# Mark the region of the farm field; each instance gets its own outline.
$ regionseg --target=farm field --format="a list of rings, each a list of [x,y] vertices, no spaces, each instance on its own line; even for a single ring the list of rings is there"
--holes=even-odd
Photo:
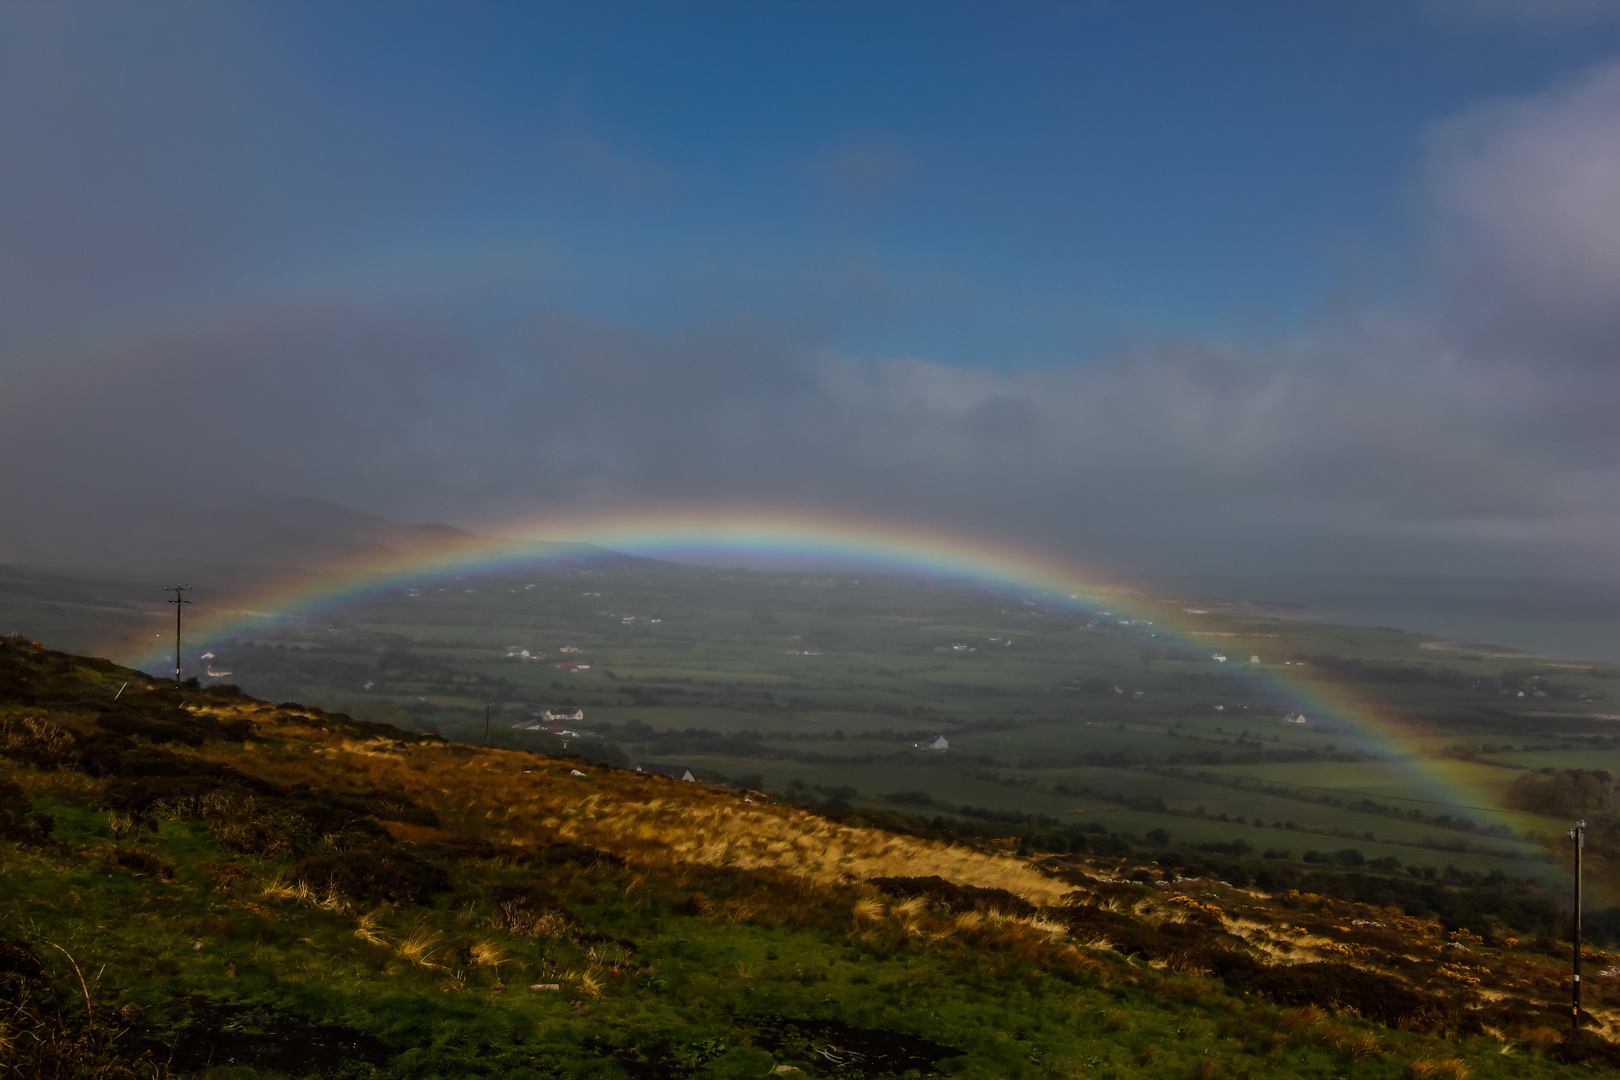
[[[267,700],[299,701],[456,740],[626,764],[641,762],[690,768],[699,780],[848,812],[889,815],[1010,841],[1101,852],[1237,850],[1255,869],[1334,857],[1410,876],[1457,871],[1562,881],[1555,844],[1567,821],[1527,803],[1513,786],[1529,773],[1620,768],[1619,668],[1422,648],[1432,639],[1396,630],[1333,626],[1177,599],[1016,594],[899,577],[715,569],[608,557],[469,578],[423,579],[315,616],[277,619],[226,639],[189,642],[226,681]],[[514,731],[547,711],[576,718],[544,731]]]

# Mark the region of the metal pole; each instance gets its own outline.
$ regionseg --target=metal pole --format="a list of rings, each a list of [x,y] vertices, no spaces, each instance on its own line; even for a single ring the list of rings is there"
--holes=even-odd
[[[489,744],[490,728],[490,716],[491,704],[486,702],[486,728],[484,740],[484,744],[487,748]]]
[[[1573,920],[1572,1032],[1578,1031],[1580,1018],[1581,959],[1582,914],[1583,899],[1582,894],[1582,879],[1585,820],[1577,820],[1575,829],[1568,830],[1568,834],[1575,842],[1575,899]]]
[[[176,632],[174,677],[176,682],[180,682],[181,674],[181,614],[183,606],[193,602],[183,598],[183,592],[192,588],[183,584],[178,584],[164,591],[174,591],[176,597],[168,601],[176,606]]]

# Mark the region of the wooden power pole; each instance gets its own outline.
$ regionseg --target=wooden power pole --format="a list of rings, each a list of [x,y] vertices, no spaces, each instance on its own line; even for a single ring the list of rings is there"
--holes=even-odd
[[[1575,876],[1573,928],[1572,1028],[1572,1032],[1578,1031],[1580,1020],[1582,910],[1583,903],[1582,891],[1582,878],[1585,822],[1582,818],[1566,834],[1575,842]]]
[[[181,680],[181,628],[182,624],[181,615],[184,606],[193,603],[183,597],[183,591],[188,591],[193,587],[182,584],[178,584],[163,591],[175,593],[175,596],[167,602],[176,605],[176,629],[174,678],[177,683]]]

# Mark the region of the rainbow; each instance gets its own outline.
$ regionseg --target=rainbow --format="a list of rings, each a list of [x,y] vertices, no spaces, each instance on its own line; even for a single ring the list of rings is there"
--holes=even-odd
[[[1046,605],[1091,613],[1106,605],[1114,617],[1152,624],[1157,635],[1201,648],[1198,617],[1177,604],[1131,591],[1050,552],[933,527],[825,513],[689,506],[658,509],[563,515],[507,523],[495,537],[466,535],[423,542],[393,555],[279,584],[229,611],[202,614],[191,623],[187,636],[191,641],[222,640],[287,617],[314,616],[369,597],[419,584],[423,578],[545,568],[616,554],[712,565],[817,568],[926,578],[1037,597]],[[1461,763],[1425,760],[1413,754],[1402,729],[1379,711],[1336,688],[1308,681],[1286,666],[1252,668],[1312,715],[1329,717],[1356,731],[1369,746],[1389,754],[1410,800],[1497,814],[1493,798],[1460,776]],[[161,646],[125,659],[129,666],[167,672],[173,655]]]

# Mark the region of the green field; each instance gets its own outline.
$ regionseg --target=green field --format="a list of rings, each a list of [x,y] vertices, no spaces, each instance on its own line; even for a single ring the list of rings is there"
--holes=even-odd
[[[1367,861],[1556,879],[1558,870],[1535,837],[1559,834],[1564,820],[1504,806],[1507,790],[1526,770],[1609,769],[1620,774],[1620,726],[1613,720],[1617,669],[1423,649],[1424,637],[1392,631],[1215,612],[1179,638],[1164,632],[1185,601],[1164,602],[1165,618],[1122,620],[1105,598],[1084,607],[1047,594],[1013,595],[904,578],[713,569],[624,560],[419,583],[314,618],[280,621],[238,638],[193,643],[229,681],[267,700],[297,700],[468,741],[492,743],[625,764],[644,761],[690,767],[701,780],[758,788],[777,798],[909,815],[940,826],[1100,850],[1235,844],[1297,863],[1308,852],[1360,851]],[[514,731],[512,726],[542,709],[585,710],[573,736]],[[944,753],[916,748],[941,734],[950,743]],[[1303,709],[1308,724],[1282,722]],[[1378,715],[1376,735],[1361,718]]]

